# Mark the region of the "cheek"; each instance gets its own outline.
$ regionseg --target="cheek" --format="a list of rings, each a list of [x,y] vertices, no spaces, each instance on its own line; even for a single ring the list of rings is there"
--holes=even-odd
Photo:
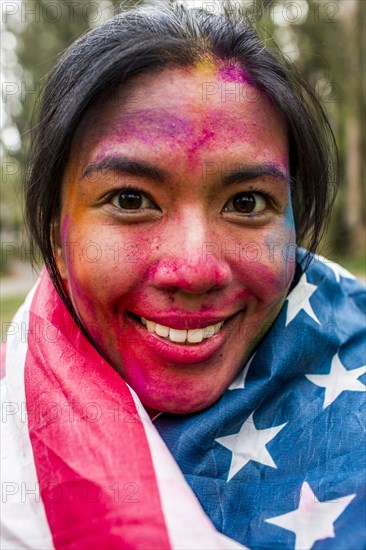
[[[67,283],[71,296],[77,304],[88,305],[88,309],[93,308],[113,307],[113,302],[127,295],[139,285],[148,266],[149,250],[149,244],[143,236],[127,232],[122,233],[113,226],[103,225],[95,223],[84,223],[82,218],[76,223],[68,222],[65,226],[62,237],[65,262],[67,267]]]
[[[287,289],[290,284],[293,277],[295,266],[295,235],[293,223],[287,217],[274,226],[253,232],[253,237],[240,244],[240,260],[237,265],[243,280],[263,302],[276,300],[286,293]]]
[[[273,273],[276,274],[278,283],[279,289],[286,287],[290,284],[294,274],[295,268],[296,237],[293,217],[291,208],[288,213],[284,218],[281,225],[267,234],[264,239],[263,243],[266,251],[266,256],[268,264]]]

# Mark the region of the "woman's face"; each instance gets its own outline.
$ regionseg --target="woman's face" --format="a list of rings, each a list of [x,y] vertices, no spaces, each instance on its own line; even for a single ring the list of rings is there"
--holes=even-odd
[[[208,63],[189,70],[168,69],[160,73],[136,78],[130,88],[93,108],[84,119],[74,139],[70,161],[63,181],[61,218],[56,234],[58,265],[74,306],[96,347],[134,390],[148,409],[181,413],[194,412],[209,406],[219,398],[237,374],[255,346],[276,317],[284,301],[294,273],[294,227],[288,180],[288,145],[285,124],[280,114],[267,98],[251,85],[245,74],[236,67],[217,67]]]

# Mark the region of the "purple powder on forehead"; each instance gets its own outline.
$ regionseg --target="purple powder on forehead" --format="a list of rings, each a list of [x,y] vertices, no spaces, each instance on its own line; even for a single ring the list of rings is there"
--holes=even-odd
[[[152,112],[147,109],[127,114],[123,114],[113,128],[112,133],[120,141],[128,140],[133,136],[137,137],[142,141],[149,142],[155,138],[157,134],[164,135],[168,138],[182,136],[192,132],[192,123],[172,113],[167,113],[163,110],[157,109]]]
[[[238,65],[226,65],[219,69],[219,76],[222,80],[232,82],[238,82],[253,86],[255,85],[251,77]]]

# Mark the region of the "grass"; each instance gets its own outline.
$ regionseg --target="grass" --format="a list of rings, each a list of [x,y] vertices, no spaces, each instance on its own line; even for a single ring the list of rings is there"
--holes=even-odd
[[[1,343],[4,343],[6,340],[6,331],[8,327],[8,323],[10,323],[18,308],[23,302],[25,298],[25,295],[18,295],[1,299],[0,306],[1,335]]]
[[[357,276],[366,277],[366,259],[362,255],[358,257],[354,258],[345,257],[341,257],[336,260],[334,260],[352,273]]]

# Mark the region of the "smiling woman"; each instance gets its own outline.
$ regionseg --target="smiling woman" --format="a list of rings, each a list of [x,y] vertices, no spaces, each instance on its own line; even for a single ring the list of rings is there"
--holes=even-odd
[[[230,96],[224,103],[217,94],[202,103],[202,88],[207,74],[199,67],[182,69],[168,69],[157,74],[135,77],[131,84],[136,102],[127,105],[119,100],[119,89],[102,105],[92,107],[75,135],[70,154],[71,161],[63,180],[60,212],[54,236],[58,269],[77,316],[101,353],[137,393],[144,404],[158,411],[189,413],[206,408],[220,397],[280,310],[293,277],[294,267],[294,246],[285,259],[282,248],[295,240],[289,180],[287,131],[284,120],[264,94],[254,102],[238,101]],[[242,254],[204,254],[205,243],[215,243],[239,250],[247,245],[262,251],[274,236],[280,251],[272,259],[265,253],[254,263]],[[90,242],[97,243],[102,259],[92,268],[84,255],[68,255],[69,243],[76,243],[83,249]],[[132,263],[114,255],[126,242],[135,250]],[[207,172],[202,182],[202,165],[214,165],[218,158],[225,169]],[[244,334],[249,323],[257,327],[258,335],[249,341]],[[221,70],[212,63],[212,80],[222,85]]]
[[[178,6],[143,7],[120,15],[79,39],[65,54],[49,79],[44,94],[26,182],[26,216],[33,240],[43,253],[46,269],[16,318],[26,326],[26,338],[9,338],[5,399],[15,406],[5,409],[6,480],[26,488],[37,486],[38,498],[28,505],[16,491],[8,491],[3,516],[6,548],[207,548],[309,548],[323,539],[328,549],[336,520],[336,547],[362,548],[362,532],[347,529],[361,514],[359,449],[349,444],[348,432],[357,433],[362,362],[360,298],[363,289],[346,270],[313,256],[334,197],[333,136],[319,104],[293,68],[263,47],[252,28],[231,13],[218,16]],[[337,326],[351,310],[353,323],[349,330]],[[343,467],[345,475],[335,490],[334,477]],[[344,418],[351,407],[355,417],[344,428]],[[19,451],[15,434],[22,433],[22,460]],[[24,401],[28,417],[24,424],[21,410]],[[338,501],[331,513],[326,506]]]

